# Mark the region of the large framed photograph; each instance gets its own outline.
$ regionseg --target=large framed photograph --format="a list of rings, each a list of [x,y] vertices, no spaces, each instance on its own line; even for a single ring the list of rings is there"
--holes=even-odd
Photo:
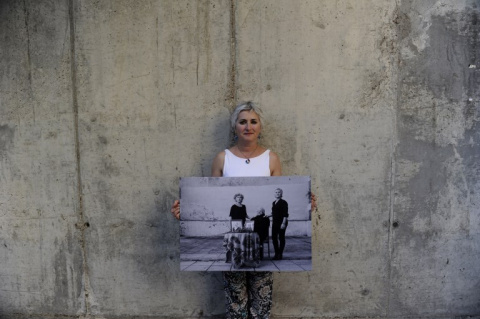
[[[308,271],[312,269],[311,238],[311,209],[310,176],[281,176],[279,177],[188,177],[180,179],[181,220],[180,225],[180,267],[182,271]]]

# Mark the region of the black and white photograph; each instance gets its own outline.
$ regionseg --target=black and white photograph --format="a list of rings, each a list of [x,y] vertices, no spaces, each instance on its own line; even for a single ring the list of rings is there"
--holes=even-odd
[[[278,176],[274,177],[186,177],[180,179],[181,216],[180,229],[180,267],[182,271],[307,271],[312,270],[311,236],[312,232],[311,217],[311,180],[309,176]]]

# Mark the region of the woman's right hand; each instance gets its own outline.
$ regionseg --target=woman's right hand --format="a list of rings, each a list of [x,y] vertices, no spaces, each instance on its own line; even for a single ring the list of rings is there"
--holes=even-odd
[[[180,220],[180,202],[179,200],[175,200],[172,206],[171,211],[172,215],[178,220]]]

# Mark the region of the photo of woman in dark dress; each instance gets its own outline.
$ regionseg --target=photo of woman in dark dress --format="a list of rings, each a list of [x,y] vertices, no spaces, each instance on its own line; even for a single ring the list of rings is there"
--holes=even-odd
[[[245,222],[247,218],[249,218],[246,211],[246,206],[242,204],[244,198],[243,194],[238,193],[234,195],[235,204],[231,207],[230,213],[229,217],[230,216],[231,220],[242,220],[242,228],[245,224]]]

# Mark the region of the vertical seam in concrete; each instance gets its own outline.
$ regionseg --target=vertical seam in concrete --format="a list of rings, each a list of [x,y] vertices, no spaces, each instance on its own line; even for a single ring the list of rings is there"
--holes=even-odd
[[[387,303],[385,313],[386,318],[390,318],[390,307],[392,282],[392,257],[394,248],[393,243],[393,221],[395,217],[394,211],[395,189],[396,163],[398,137],[397,132],[397,112],[400,102],[400,94],[398,86],[400,79],[399,64],[400,66],[400,43],[398,43],[399,26],[396,24],[395,31],[395,39],[397,42],[394,64],[395,65],[394,72],[397,72],[396,98],[393,107],[393,116],[392,135],[390,163],[391,167],[390,172],[389,207],[388,234],[388,250],[387,273]],[[400,8],[399,7],[399,1],[397,0],[395,2],[394,16],[392,20],[393,22],[396,16],[398,16]]]
[[[87,261],[85,239],[85,230],[88,225],[85,221],[84,213],[82,189],[81,169],[80,160],[80,153],[78,107],[77,88],[76,82],[77,80],[76,68],[75,49],[75,34],[74,11],[74,7],[73,0],[69,0],[69,15],[70,37],[70,50],[71,72],[71,82],[72,98],[74,121],[74,132],[75,146],[76,166],[77,188],[77,200],[78,204],[76,213],[78,214],[78,221],[75,226],[80,232],[80,241],[82,256],[82,266],[85,306],[86,315],[88,316],[90,313],[89,297],[90,285]]]
[[[395,182],[396,148],[394,144],[396,143],[396,135],[394,131],[392,142],[390,178],[389,205],[388,238],[388,251],[387,274],[387,303],[385,316],[389,319],[390,313],[390,304],[391,292],[392,282],[391,284],[392,276],[392,256],[393,252],[392,227],[392,221],[394,217],[394,192]],[[393,128],[396,129],[396,113],[394,119]]]
[[[237,62],[236,49],[237,51],[236,34],[236,0],[230,0],[230,57],[229,74],[229,78],[227,98],[228,103],[231,109],[233,109],[236,103],[237,94],[236,93],[236,76],[237,68],[236,66]]]
[[[32,74],[31,55],[31,51],[30,36],[28,20],[29,20],[29,14],[27,6],[25,0],[23,0],[25,25],[26,32],[27,38],[27,55],[28,77],[30,89],[29,92],[29,96],[32,97],[33,86],[32,85]],[[33,99],[32,98],[33,117],[33,121],[35,124],[35,103],[33,103]]]
[[[196,21],[195,44],[196,48],[197,46],[196,55],[196,85],[199,86],[199,78],[201,53],[203,50],[201,49],[202,43],[202,39],[201,35],[203,35],[203,40],[206,41],[205,32],[208,28],[207,24],[208,19],[204,19],[206,20],[202,22],[202,18],[205,18],[205,14],[208,14],[209,9],[207,4],[203,14],[202,13],[202,7],[205,7],[205,3],[197,0],[196,11]],[[207,50],[208,46],[207,44],[205,50]],[[208,64],[206,67],[208,72]],[[206,52],[206,53],[208,57],[208,52]]]

